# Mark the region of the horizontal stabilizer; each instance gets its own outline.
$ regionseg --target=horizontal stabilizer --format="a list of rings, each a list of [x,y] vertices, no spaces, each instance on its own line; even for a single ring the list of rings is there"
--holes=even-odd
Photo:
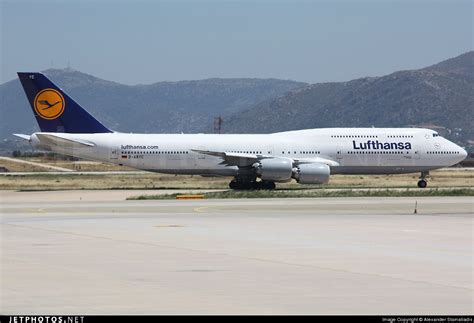
[[[36,135],[40,141],[42,145],[54,146],[58,146],[76,148],[92,147],[96,145],[89,141],[79,139],[71,138],[65,138],[58,135],[48,134],[36,133]]]
[[[15,136],[20,138],[24,140],[30,141],[31,136],[22,134],[12,134]]]

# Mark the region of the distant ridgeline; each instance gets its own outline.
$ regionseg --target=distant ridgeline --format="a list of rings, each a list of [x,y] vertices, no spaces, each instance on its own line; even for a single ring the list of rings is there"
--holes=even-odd
[[[474,51],[462,55],[422,69],[396,72],[382,77],[362,78],[347,82],[322,83],[309,85],[301,82],[273,79],[210,79],[197,81],[161,82],[148,85],[130,86],[100,79],[93,76],[69,69],[51,69],[43,72],[111,129],[122,132],[165,133],[180,133],[213,132],[214,117],[223,116],[222,133],[266,133],[302,129],[329,127],[404,127],[411,126],[432,128],[444,136],[464,146],[474,143],[474,131],[472,113],[474,105]],[[23,133],[30,134],[38,129],[19,81],[16,79],[0,85],[0,149],[16,146],[12,133]],[[395,143],[369,142],[354,142],[354,149],[383,149]],[[397,149],[409,149],[405,143],[396,143]]]
[[[244,112],[234,115],[223,124],[224,131],[233,133],[246,132],[267,133],[300,129],[331,127],[414,127],[430,128],[463,146],[474,145],[474,123],[472,115],[474,108],[474,53],[472,51],[423,69],[396,72],[385,76],[356,79],[348,82],[312,84],[292,91],[283,96],[259,104]]]

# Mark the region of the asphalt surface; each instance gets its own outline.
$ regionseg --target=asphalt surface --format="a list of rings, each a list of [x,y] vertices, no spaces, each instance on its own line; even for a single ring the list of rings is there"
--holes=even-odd
[[[333,198],[297,199],[265,199],[174,201],[124,201],[127,196],[148,193],[143,191],[94,191],[28,192],[1,191],[1,313],[74,314],[234,314],[473,314],[473,212],[473,197]]]

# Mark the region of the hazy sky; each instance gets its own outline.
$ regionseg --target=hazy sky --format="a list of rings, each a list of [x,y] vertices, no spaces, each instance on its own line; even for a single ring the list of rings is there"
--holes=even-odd
[[[402,69],[421,68],[473,49],[473,1],[429,1],[425,0],[375,1],[169,1],[11,1],[1,0],[1,84],[16,77],[16,71],[33,71],[66,67],[69,61],[72,68],[106,79],[128,84],[146,83],[220,77],[247,77],[291,79],[305,82],[344,81],[359,77],[383,75]]]

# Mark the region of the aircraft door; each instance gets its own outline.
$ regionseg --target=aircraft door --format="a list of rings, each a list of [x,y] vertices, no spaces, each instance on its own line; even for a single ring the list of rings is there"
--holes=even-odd
[[[334,159],[338,162],[340,163],[343,159],[343,147],[341,146],[337,146],[336,149],[331,152],[330,151],[329,157],[330,157]]]
[[[120,151],[120,149],[114,148],[112,148],[109,155],[109,159],[112,161],[117,160],[119,159]]]
[[[413,153],[413,159],[417,160],[420,159],[420,154],[419,150],[415,150]]]
[[[413,149],[413,159],[418,160],[420,159],[421,155],[421,153],[420,146],[416,144],[413,142],[412,141]]]
[[[342,146],[338,146],[337,149],[335,157],[336,157],[337,161],[342,161],[343,157],[343,148]]]
[[[411,150],[407,150],[404,152],[405,158],[411,159],[414,160],[419,160],[421,156],[421,152],[418,145],[415,145],[412,141],[412,148]]]
[[[207,159],[207,155],[200,153],[194,153],[195,155],[193,159],[194,159],[194,168],[200,169],[201,168],[205,168],[206,166]],[[199,145],[198,150],[206,150],[206,147],[202,146],[200,146]]]

